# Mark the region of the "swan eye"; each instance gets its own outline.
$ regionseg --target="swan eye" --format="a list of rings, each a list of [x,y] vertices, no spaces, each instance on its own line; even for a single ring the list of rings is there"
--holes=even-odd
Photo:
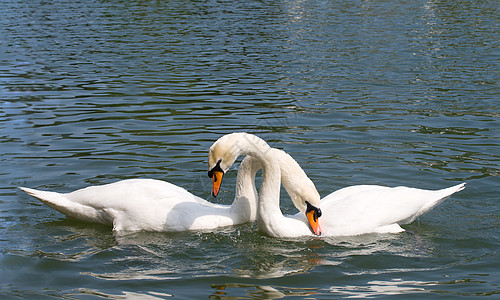
[[[318,218],[322,216],[322,212],[320,208],[318,208],[317,207],[316,212]]]
[[[222,159],[219,159],[215,166],[210,170],[208,172],[208,177],[211,178],[213,177],[215,171],[219,171],[223,173],[224,173],[224,172],[220,166],[221,160]]]

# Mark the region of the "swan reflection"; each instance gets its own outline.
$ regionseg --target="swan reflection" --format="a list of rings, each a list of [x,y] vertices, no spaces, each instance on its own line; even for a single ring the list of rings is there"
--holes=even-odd
[[[228,283],[226,284],[211,284],[211,287],[216,291],[208,298],[213,299],[241,298],[270,299],[279,299],[292,296],[305,297],[313,295],[317,293],[315,288],[298,288],[282,287],[266,285],[257,285],[237,283]],[[243,292],[240,296],[240,291]]]

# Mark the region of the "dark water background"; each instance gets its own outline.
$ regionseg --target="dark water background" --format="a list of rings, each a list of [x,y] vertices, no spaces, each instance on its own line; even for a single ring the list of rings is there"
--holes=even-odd
[[[500,176],[499,8],[498,1],[395,1],[212,1],[0,0],[0,292],[2,298],[129,299],[178,299],[239,297],[272,299],[279,298],[405,297],[409,299],[494,296],[500,294]],[[337,189],[354,184],[400,185],[436,189],[467,181],[467,188],[406,228],[408,233],[337,238],[285,240],[267,238],[252,223],[211,232],[169,233],[141,233],[116,238],[108,227],[70,220],[16,189],[23,186],[66,192],[90,185],[107,183],[126,178],[155,178],[169,181],[209,200],[210,182],[205,173],[208,147],[222,134],[243,130],[260,135],[275,147],[282,148],[298,160],[323,196]],[[219,202],[229,203],[233,200],[236,170],[228,173]],[[295,212],[290,201],[283,196],[282,211]]]

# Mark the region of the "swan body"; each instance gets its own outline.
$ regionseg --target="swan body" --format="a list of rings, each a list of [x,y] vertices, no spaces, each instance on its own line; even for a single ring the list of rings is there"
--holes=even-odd
[[[320,221],[324,235],[331,236],[357,235],[367,233],[395,233],[405,231],[400,225],[409,224],[444,201],[453,194],[463,189],[466,184],[462,183],[451,187],[435,191],[406,187],[389,187],[373,185],[359,185],[344,188],[330,194],[322,199],[320,206],[323,216]]]
[[[257,192],[255,188],[255,174],[258,170],[258,165],[253,164],[252,159],[242,160],[238,174],[235,200],[232,205],[221,205],[212,203],[194,195],[182,188],[167,182],[153,179],[130,179],[99,186],[91,186],[69,193],[65,194],[20,187],[25,192],[58,211],[66,215],[83,221],[94,222],[113,226],[114,232],[127,231],[161,231],[170,232],[190,230],[206,230],[253,221],[256,217],[257,199]]]
[[[399,225],[410,223],[442,202],[454,193],[464,189],[465,183],[441,190],[432,191],[406,187],[388,187],[372,185],[359,185],[344,188],[330,194],[321,201],[312,181],[308,178],[294,159],[283,151],[271,148],[261,139],[253,135],[242,133],[234,133],[222,137],[211,146],[209,154],[209,170],[219,165],[224,173],[239,155],[250,155],[262,164],[263,174],[262,188],[258,197],[258,226],[263,232],[276,237],[287,237],[310,236],[314,234],[310,227],[311,223],[304,214],[306,201],[323,212],[319,220],[321,227],[321,234],[325,236],[335,236],[356,235],[368,233],[393,233],[405,231]],[[280,178],[296,207],[301,211],[297,214],[292,216],[283,216],[279,207],[280,185]]]

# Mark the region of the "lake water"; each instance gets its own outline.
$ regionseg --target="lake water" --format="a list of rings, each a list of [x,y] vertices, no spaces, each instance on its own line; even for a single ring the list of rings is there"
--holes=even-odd
[[[129,299],[282,298],[380,298],[388,296],[422,299],[500,295],[500,170],[499,7],[497,1],[398,0],[380,1],[250,1],[244,0],[226,1],[0,0],[0,292],[2,298]],[[333,238],[274,239],[258,232],[254,223],[209,232],[163,233],[143,232],[116,238],[109,227],[71,220],[16,189],[21,186],[66,192],[90,185],[104,184],[127,178],[153,178],[169,181],[204,198],[227,204],[234,198],[236,167],[227,174],[220,197],[211,199],[206,161],[209,146],[221,135],[239,130],[255,133],[290,154],[299,162],[323,196],[342,187],[359,184],[402,185],[436,190],[466,181],[467,188],[406,227],[407,233]],[[296,211],[283,193],[282,210],[288,214]]]

